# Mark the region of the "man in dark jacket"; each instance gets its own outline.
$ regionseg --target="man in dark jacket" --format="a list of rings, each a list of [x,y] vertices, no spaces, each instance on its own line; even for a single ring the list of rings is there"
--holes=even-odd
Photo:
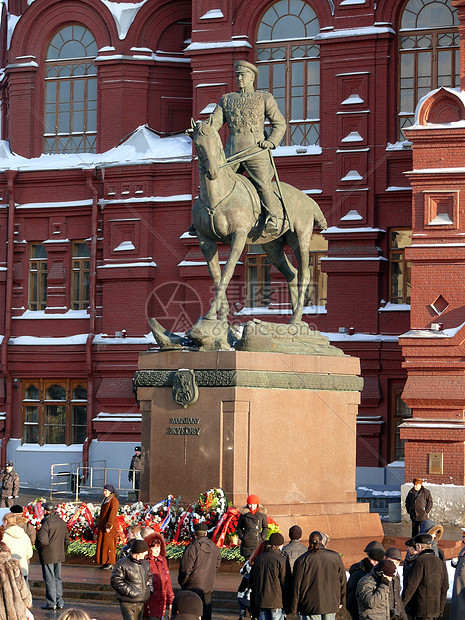
[[[19,477],[13,468],[13,463],[10,461],[6,461],[5,468],[0,474],[1,491],[0,506],[2,508],[6,507],[10,508],[13,504],[15,499],[19,497]]]
[[[423,480],[419,478],[414,478],[413,483],[413,487],[406,496],[405,504],[406,510],[412,522],[412,539],[419,533],[420,526],[427,518],[433,506],[433,501],[431,493],[429,490],[423,487]]]
[[[390,601],[389,588],[396,570],[396,566],[391,560],[385,559],[378,563],[369,574],[361,579],[358,584],[356,594],[359,610],[359,616],[361,620],[386,620],[390,618]]]
[[[268,530],[266,510],[260,503],[257,495],[249,495],[247,499],[247,505],[241,509],[241,512],[236,529],[238,535],[241,541],[241,554],[245,559],[249,558],[251,554],[259,544],[267,538]]]
[[[394,547],[386,549],[385,559],[391,560],[396,565],[396,571],[390,584],[390,620],[407,620],[407,616],[402,602],[401,593],[401,586],[400,577],[397,570],[402,560],[402,555],[400,550]]]
[[[282,551],[284,556],[288,559],[291,571],[292,573],[294,564],[297,558],[307,552],[307,547],[300,542],[302,535],[302,529],[297,525],[293,525],[289,530],[289,534],[290,542],[283,547]]]
[[[39,560],[42,567],[42,573],[46,588],[46,603],[41,609],[62,609],[64,605],[61,574],[61,563],[65,560],[65,556],[69,543],[69,535],[67,525],[60,516],[56,514],[54,504],[50,502],[46,502],[43,506],[44,512],[44,517],[37,535],[35,545],[39,555]]]
[[[212,607],[211,603],[215,577],[221,562],[221,554],[218,548],[207,536],[207,527],[205,523],[199,523],[194,526],[196,539],[188,545],[184,551],[180,564],[178,576],[178,582],[183,590],[190,590],[199,595],[203,603],[203,620],[211,620]]]
[[[449,584],[447,571],[445,563],[436,556],[432,547],[432,537],[428,534],[419,534],[414,539],[415,544],[418,554],[408,577],[408,582],[402,593],[402,599],[405,607],[409,603],[409,613],[413,619],[436,619],[445,610],[446,596]]]
[[[359,620],[358,604],[357,602],[356,595],[357,585],[361,579],[371,573],[373,567],[385,557],[385,550],[380,543],[379,546],[375,545],[366,550],[367,556],[357,563],[352,565],[349,570],[349,579],[347,583],[346,596],[346,607],[353,620]]]
[[[320,531],[315,531],[310,534],[309,541],[309,550],[297,559],[294,565],[293,594],[292,593],[291,613],[303,616],[324,616],[328,620],[332,619],[341,607],[345,605],[346,583],[346,573],[340,555],[334,551],[325,548],[323,542],[324,536]]]
[[[110,581],[111,585],[115,591],[120,604],[121,612],[124,620],[142,620],[143,616],[144,603],[149,599],[153,588],[153,582],[149,564],[146,559],[148,551],[148,544],[143,540],[135,540],[128,556],[119,560],[114,567]]]
[[[135,452],[131,459],[131,461],[128,476],[128,480],[133,483],[133,487],[135,491],[136,497],[137,502],[139,498],[140,485],[141,463],[141,446],[136,446],[134,449]]]
[[[292,580],[291,572],[288,560],[282,553],[284,538],[281,533],[277,532],[271,535],[268,542],[268,546],[264,553],[257,557],[254,563],[250,574],[251,600],[251,608],[259,610],[259,620],[279,620],[284,619],[284,613],[289,611],[289,596]]]

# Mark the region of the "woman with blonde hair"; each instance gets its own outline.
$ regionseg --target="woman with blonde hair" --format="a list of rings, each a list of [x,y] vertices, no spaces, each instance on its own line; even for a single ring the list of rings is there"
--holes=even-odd
[[[85,611],[74,608],[71,608],[62,613],[57,620],[91,620],[90,616]]]

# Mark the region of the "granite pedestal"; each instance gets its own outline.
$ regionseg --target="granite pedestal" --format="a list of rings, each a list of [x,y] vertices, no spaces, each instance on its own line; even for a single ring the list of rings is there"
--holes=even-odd
[[[223,488],[229,500],[238,508],[245,506],[247,495],[256,494],[286,535],[290,525],[299,524],[306,535],[314,529],[321,529],[332,538],[363,537],[383,537],[379,515],[368,513],[368,505],[356,503],[355,480],[356,419],[362,385],[358,358],[335,356],[232,351],[150,351],[141,354],[135,380],[142,416],[143,469],[141,482],[143,502],[161,501],[169,492],[180,497],[184,505],[195,501],[201,492],[213,487]],[[189,368],[198,388],[197,401],[186,407],[173,400],[173,385],[177,385],[176,372]]]

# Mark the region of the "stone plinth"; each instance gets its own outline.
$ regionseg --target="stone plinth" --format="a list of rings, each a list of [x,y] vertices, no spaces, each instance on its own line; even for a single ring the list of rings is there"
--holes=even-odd
[[[215,486],[222,487],[235,507],[242,507],[250,493],[257,494],[286,534],[290,524],[299,523],[307,534],[313,529],[322,529],[333,538],[383,535],[379,516],[368,512],[368,505],[356,503],[355,479],[356,418],[362,385],[358,358],[347,357],[227,351],[207,352],[168,351],[141,353],[135,383],[142,412],[143,471],[141,484],[143,501],[158,501],[170,493],[180,497],[185,504],[195,501],[201,492]],[[178,384],[175,375],[179,369],[192,369],[199,392],[196,402],[185,408],[173,401],[173,384]]]

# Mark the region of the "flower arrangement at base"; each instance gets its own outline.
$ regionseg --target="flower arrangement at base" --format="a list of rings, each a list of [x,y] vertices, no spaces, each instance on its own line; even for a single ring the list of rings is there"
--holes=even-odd
[[[207,523],[208,532],[212,539],[221,550],[221,557],[225,560],[243,561],[235,535],[240,512],[229,504],[223,489],[215,487],[201,494],[196,502],[185,508],[176,508],[178,503],[172,495],[154,505],[149,505],[142,502],[120,505],[117,516],[118,538],[118,549],[127,542],[127,529],[131,525],[148,526],[163,534],[167,542],[167,559],[180,559],[186,546],[194,537],[194,525],[200,522]],[[63,502],[56,507],[57,513],[67,523],[71,542],[67,553],[88,556],[95,556],[96,542],[96,525],[100,512],[100,506],[84,502]],[[22,515],[39,530],[44,514],[42,504],[46,502],[46,498],[38,498],[24,508]],[[268,536],[279,529],[278,524],[268,516]]]

